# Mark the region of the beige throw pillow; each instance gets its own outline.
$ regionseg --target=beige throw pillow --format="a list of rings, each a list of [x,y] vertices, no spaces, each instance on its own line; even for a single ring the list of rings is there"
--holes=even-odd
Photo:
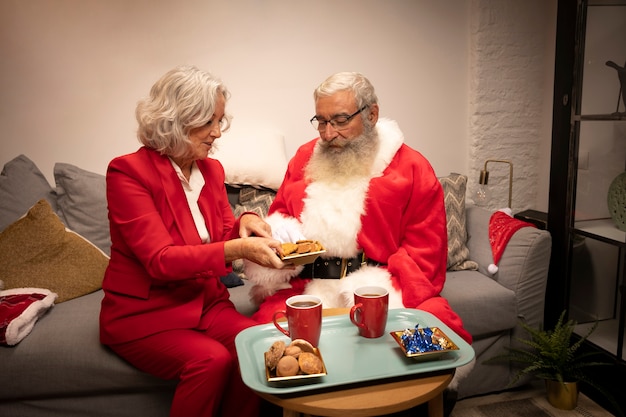
[[[469,250],[466,245],[468,238],[466,224],[465,198],[466,192],[467,177],[460,174],[452,173],[446,177],[438,178],[443,188],[447,223],[448,245],[447,269],[452,271],[461,270],[478,270],[478,265],[476,262],[469,260]]]
[[[274,199],[275,195],[275,191],[264,189],[266,190],[259,189],[249,186],[243,186],[240,190],[239,200],[234,209],[234,213],[235,217],[238,217],[245,212],[253,212],[263,218],[267,216],[268,211]]]
[[[30,287],[48,289],[58,294],[57,304],[101,289],[104,272],[108,264],[108,258],[103,252],[81,236],[66,229],[47,201],[43,198],[31,208],[26,215],[10,225],[0,235],[0,278],[4,283],[6,289]]]

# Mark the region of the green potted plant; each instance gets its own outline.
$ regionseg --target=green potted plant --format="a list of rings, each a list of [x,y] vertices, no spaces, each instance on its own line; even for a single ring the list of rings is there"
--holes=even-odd
[[[509,385],[512,385],[525,375],[530,375],[546,380],[547,400],[555,407],[562,409],[575,409],[578,398],[578,383],[583,382],[596,389],[612,401],[602,388],[587,376],[585,370],[590,367],[610,364],[589,359],[596,353],[590,352],[584,353],[580,351],[580,347],[596,328],[597,322],[579,339],[573,342],[572,335],[577,324],[574,320],[565,321],[566,311],[563,311],[553,329],[535,329],[521,320],[520,324],[530,336],[526,339],[516,338],[527,348],[506,348],[507,352],[489,359],[488,362],[504,360],[508,360],[520,368]]]

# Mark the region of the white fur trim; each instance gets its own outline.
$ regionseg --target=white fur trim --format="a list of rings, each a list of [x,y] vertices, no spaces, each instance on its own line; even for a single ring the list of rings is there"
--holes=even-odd
[[[304,294],[317,296],[321,299],[323,308],[333,308],[348,307],[340,296],[340,284],[342,280],[336,279],[313,279],[307,285],[304,291]]]
[[[290,242],[296,242],[299,240],[306,239],[302,231],[302,224],[295,218],[276,212],[268,216],[266,216],[264,220],[271,226],[273,237],[283,243]]]
[[[244,273],[249,280],[255,285],[251,288],[250,293],[251,298],[256,304],[260,304],[266,297],[271,295],[281,289],[290,288],[291,284],[289,283],[290,279],[296,276],[302,271],[303,267],[299,266],[294,269],[277,269],[264,267],[248,260],[244,258],[243,262],[244,268]]]
[[[503,208],[498,210],[498,211],[502,212],[510,216],[510,217],[514,217],[513,216],[511,208]]]
[[[358,288],[364,286],[379,286],[385,288],[389,291],[389,308],[403,308],[401,292],[392,287],[391,276],[387,270],[383,268],[372,266],[365,266],[341,279],[313,279],[306,287],[304,293],[321,298],[324,308],[333,308],[350,307],[354,305],[354,291]]]
[[[58,295],[46,289],[32,288],[16,288],[8,290],[0,291],[0,296],[4,296],[24,294],[32,294],[34,293],[46,295],[43,299],[35,301],[28,306],[21,314],[9,323],[5,331],[5,336],[7,345],[12,346],[18,343],[30,333],[38,319],[52,307]]]
[[[376,177],[381,176],[383,172],[391,162],[398,150],[404,142],[404,136],[396,121],[386,118],[380,118],[377,123],[376,127],[380,141],[379,150],[372,169],[372,177]]]
[[[26,287],[24,288],[17,288],[7,289],[0,292],[0,296],[4,296],[24,294],[31,294],[36,293],[38,294],[53,295],[56,300],[57,295],[58,294],[54,293],[47,289],[37,288]]]
[[[379,286],[387,289],[389,293],[389,308],[404,308],[402,301],[402,295],[401,291],[395,289],[392,284],[391,275],[386,268],[366,265],[342,279],[342,286],[343,296],[349,298],[349,306],[354,305],[353,294],[355,289],[364,286]]]
[[[317,182],[310,184],[306,190],[307,196],[304,201],[304,207],[301,217],[304,235],[309,239],[318,240],[322,242],[327,252],[326,256],[331,256],[345,258],[356,256],[358,252],[356,237],[361,228],[361,217],[364,213],[364,203],[369,183],[369,178],[359,178],[342,185]]]

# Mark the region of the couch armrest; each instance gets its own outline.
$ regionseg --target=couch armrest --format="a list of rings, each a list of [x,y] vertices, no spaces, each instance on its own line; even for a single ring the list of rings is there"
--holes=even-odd
[[[546,288],[551,248],[551,237],[549,232],[532,227],[525,227],[517,231],[509,241],[498,265],[499,271],[493,276],[487,271],[488,265],[494,262],[488,235],[489,220],[492,213],[484,208],[468,205],[467,210],[468,247],[470,254],[470,259],[478,263],[480,272],[493,278],[498,283],[515,292],[517,316],[532,326],[539,326],[543,321]]]

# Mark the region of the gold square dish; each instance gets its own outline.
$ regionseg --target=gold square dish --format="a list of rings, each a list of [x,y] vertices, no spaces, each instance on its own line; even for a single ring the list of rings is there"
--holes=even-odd
[[[406,357],[421,360],[428,360],[437,358],[451,351],[459,350],[458,346],[448,338],[443,331],[437,327],[431,327],[433,343],[445,346],[442,350],[436,350],[421,352],[409,353],[403,343],[402,336],[406,330],[398,331],[394,331],[390,333],[399,346]],[[412,335],[415,333],[415,329],[409,329]],[[423,328],[418,329],[423,335]]]
[[[283,257],[282,260],[285,263],[296,265],[303,265],[312,263],[322,254],[327,251],[323,249],[323,250],[301,254],[293,254]]]
[[[276,370],[270,370],[269,367],[265,366],[266,376],[266,380],[270,383],[306,383],[315,382],[314,379],[327,375],[327,371],[322,357],[320,352],[318,348],[314,348],[314,353],[320,360],[322,364],[322,372],[314,374],[300,374],[293,376],[288,376],[284,377],[276,375]],[[265,363],[265,358],[263,358],[263,363]]]

